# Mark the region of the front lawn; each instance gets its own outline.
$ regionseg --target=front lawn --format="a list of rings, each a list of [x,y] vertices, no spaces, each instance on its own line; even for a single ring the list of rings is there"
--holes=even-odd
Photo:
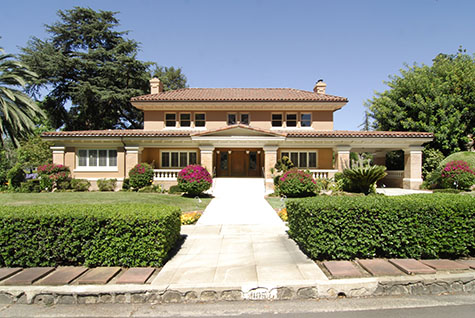
[[[0,205],[33,205],[56,204],[97,204],[130,203],[147,203],[156,204],[177,206],[184,212],[189,211],[204,210],[211,200],[210,198],[200,198],[201,202],[200,204],[197,199],[174,195],[151,193],[123,192],[55,192],[51,193],[0,193]]]

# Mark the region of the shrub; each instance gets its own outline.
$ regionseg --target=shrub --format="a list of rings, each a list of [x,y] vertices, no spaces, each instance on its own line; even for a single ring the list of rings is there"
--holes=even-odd
[[[7,176],[8,182],[10,187],[12,188],[16,188],[20,187],[21,183],[25,181],[26,180],[24,171],[20,164],[17,163],[8,171]]]
[[[202,214],[203,213],[196,211],[192,212],[185,212],[181,214],[181,224],[184,225],[188,225],[196,223],[201,216]]]
[[[466,189],[470,189],[471,186],[475,184],[475,174],[473,170],[469,166],[467,162],[461,161],[451,161],[446,164],[441,173],[441,183],[442,187],[447,188],[452,188],[465,190]]]
[[[181,170],[178,175],[177,181],[179,186],[182,191],[190,195],[198,195],[207,190],[211,187],[212,183],[212,178],[207,169],[199,165],[189,165]]]
[[[179,194],[183,193],[183,192],[180,187],[179,185],[174,185],[170,187],[168,191],[169,194],[175,194],[179,193]]]
[[[61,180],[56,183],[56,185],[57,189],[62,190],[66,190],[70,189],[70,185],[71,179],[64,179],[66,180]]]
[[[123,181],[122,186],[122,190],[129,190],[130,188],[130,180],[129,178],[125,178]]]
[[[440,150],[428,148],[423,149],[423,156],[422,173],[423,179],[426,179],[428,175],[436,169],[444,158],[443,154]]]
[[[54,187],[58,187],[61,182],[70,179],[70,171],[68,167],[63,165],[59,165],[52,163],[54,164],[49,164],[38,166],[37,170],[40,180],[41,185],[43,190],[52,191]]]
[[[30,179],[23,182],[21,183],[20,188],[20,192],[27,193],[40,193],[42,189],[39,180],[34,179]]]
[[[138,192],[149,193],[163,193],[163,189],[161,185],[152,185],[154,184],[147,186],[142,188],[138,190]]]
[[[97,185],[100,191],[115,191],[116,186],[117,182],[117,179],[101,179],[97,180]]]
[[[296,168],[292,168],[283,174],[279,180],[279,193],[287,196],[288,197],[303,197],[308,196],[315,195],[316,187],[316,182],[313,178],[311,174],[307,173]]]
[[[288,217],[287,210],[288,209],[284,208],[278,211],[278,215],[281,219],[282,221],[286,222],[288,221]]]
[[[294,166],[294,165],[290,158],[286,156],[283,156],[282,158],[278,160],[274,166],[275,170],[276,170],[279,172],[285,172],[295,167]]]
[[[80,192],[87,191],[88,191],[91,185],[91,184],[88,180],[84,179],[71,179],[70,185],[72,190]]]
[[[438,167],[441,171],[442,170],[448,162],[455,161],[464,161],[468,163],[469,167],[473,170],[475,170],[475,152],[465,151],[463,152],[457,152],[452,154],[448,156],[443,160],[440,163]]]
[[[354,192],[367,194],[375,192],[375,188],[376,182],[380,180],[386,176],[386,167],[382,166],[375,165],[371,165],[360,158],[358,161],[354,161],[351,168],[344,169],[343,174],[343,178],[346,179],[343,183],[344,191]]]
[[[129,184],[133,189],[137,190],[146,186],[150,185],[153,181],[154,173],[152,168],[149,164],[145,163],[139,163],[133,168],[129,171]]]
[[[59,266],[66,265],[105,266],[163,266],[168,253],[180,236],[180,211],[177,207],[147,204],[99,204],[95,205],[47,205],[25,206],[0,206],[0,267]]]
[[[453,258],[467,256],[475,256],[475,200],[470,196],[451,194],[421,194],[395,197],[377,196],[345,197],[319,197],[296,200],[288,200],[286,204],[289,221],[289,234],[312,259],[345,259],[382,257],[387,258]]]

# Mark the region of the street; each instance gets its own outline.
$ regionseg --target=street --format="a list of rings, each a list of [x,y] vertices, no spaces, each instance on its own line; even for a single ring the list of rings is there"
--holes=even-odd
[[[1,305],[0,310],[0,317],[203,317],[241,317],[245,318],[262,317],[314,317],[331,318],[362,317],[368,318],[375,317],[393,318],[398,317],[428,317],[432,318],[453,317],[462,318],[475,316],[475,295],[463,295],[423,296],[414,296],[374,298],[361,298],[322,300],[283,301],[258,301],[252,302],[246,301],[210,303],[180,304],[162,304],[158,305],[142,304],[108,304],[86,305],[56,305],[52,306],[34,305]]]

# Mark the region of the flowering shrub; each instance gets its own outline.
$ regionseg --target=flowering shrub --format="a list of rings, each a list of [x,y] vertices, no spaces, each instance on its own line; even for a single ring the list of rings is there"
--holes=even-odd
[[[310,196],[315,195],[316,187],[316,182],[313,178],[312,175],[296,168],[294,168],[289,170],[282,175],[279,180],[279,193],[287,196],[288,197],[299,197]]]
[[[193,195],[198,195],[207,190],[211,187],[212,183],[212,178],[208,171],[203,167],[199,165],[189,165],[181,170],[178,175],[177,181],[179,186],[182,191],[188,194]]]
[[[201,216],[202,214],[203,213],[198,211],[194,211],[192,212],[185,212],[181,214],[181,224],[184,225],[188,225],[196,223]]]
[[[153,183],[153,181],[154,173],[152,168],[149,164],[145,163],[139,163],[133,168],[129,171],[129,185],[136,190],[140,189]]]
[[[278,215],[282,220],[282,221],[286,222],[288,221],[288,217],[287,210],[288,209],[284,208],[278,211]]]
[[[54,163],[50,164],[42,165],[37,168],[37,172],[40,178],[40,184],[42,189],[50,191],[55,187],[56,187],[61,183],[65,181],[69,180],[70,175],[70,171],[68,167],[63,165],[59,165]]]
[[[441,182],[443,187],[445,188],[468,189],[475,184],[475,174],[473,170],[469,166],[467,162],[463,161],[451,161],[446,164],[441,173]]]

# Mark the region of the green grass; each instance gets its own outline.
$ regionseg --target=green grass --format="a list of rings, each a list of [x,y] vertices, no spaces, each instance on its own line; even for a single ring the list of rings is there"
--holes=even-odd
[[[268,203],[272,206],[273,209],[279,209],[283,207],[283,202],[280,197],[267,197],[266,199]]]
[[[196,199],[174,195],[150,193],[124,192],[54,192],[52,193],[0,193],[0,205],[32,205],[67,204],[100,204],[123,203],[141,203],[162,204],[181,207],[182,212],[200,210],[204,210],[211,200],[210,198],[201,198],[201,204]]]

